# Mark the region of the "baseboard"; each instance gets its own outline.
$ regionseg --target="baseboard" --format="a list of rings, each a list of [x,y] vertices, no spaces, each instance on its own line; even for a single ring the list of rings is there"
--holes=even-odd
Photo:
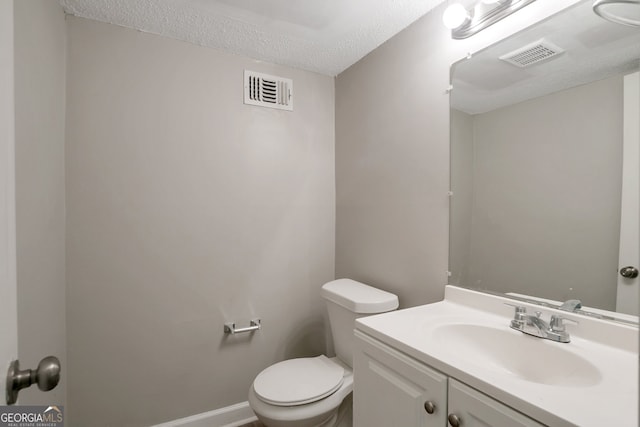
[[[248,402],[242,402],[237,404],[211,411],[171,421],[153,426],[154,427],[238,427],[258,420],[250,407]]]

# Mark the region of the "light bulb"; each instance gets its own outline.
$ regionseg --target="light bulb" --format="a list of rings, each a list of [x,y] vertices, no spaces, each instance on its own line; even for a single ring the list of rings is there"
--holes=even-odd
[[[454,3],[449,5],[445,11],[442,18],[445,26],[450,29],[454,29],[459,27],[469,18],[469,14],[463,5],[459,3]]]

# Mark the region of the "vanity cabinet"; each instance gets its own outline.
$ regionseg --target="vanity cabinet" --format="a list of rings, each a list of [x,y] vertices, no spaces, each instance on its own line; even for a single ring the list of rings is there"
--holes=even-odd
[[[453,378],[447,376],[375,339],[357,331],[353,358],[354,368],[354,382],[353,407],[354,427],[386,427],[390,426],[419,427],[543,427],[543,425],[482,393],[469,387]]]

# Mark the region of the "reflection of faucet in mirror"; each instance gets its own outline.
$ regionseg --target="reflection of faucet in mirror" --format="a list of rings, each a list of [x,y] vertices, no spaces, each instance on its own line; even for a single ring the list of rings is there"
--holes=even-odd
[[[581,308],[582,308],[581,300],[573,299],[571,300],[567,300],[558,308],[565,311],[573,312]]]

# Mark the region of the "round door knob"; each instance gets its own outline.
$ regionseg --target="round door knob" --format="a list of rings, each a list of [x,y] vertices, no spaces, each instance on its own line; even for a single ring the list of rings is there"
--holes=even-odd
[[[426,401],[424,405],[425,410],[428,414],[432,414],[435,412],[436,406],[433,402],[429,401]]]
[[[459,417],[457,415],[453,414],[449,414],[448,419],[448,421],[451,426],[452,427],[460,427],[461,425],[461,421]]]
[[[60,378],[60,362],[55,356],[48,356],[40,361],[35,372],[35,381],[31,382],[36,382],[38,387],[42,391],[49,391],[56,387]]]
[[[56,387],[60,379],[60,362],[55,356],[49,356],[42,359],[35,370],[30,369],[20,370],[19,360],[15,360],[10,363],[7,373],[6,386],[6,404],[11,405],[15,404],[18,398],[19,391],[36,383],[41,391],[49,391]]]
[[[639,272],[638,269],[632,266],[628,266],[620,269],[619,274],[620,272],[620,275],[626,278],[634,278],[638,277]]]

